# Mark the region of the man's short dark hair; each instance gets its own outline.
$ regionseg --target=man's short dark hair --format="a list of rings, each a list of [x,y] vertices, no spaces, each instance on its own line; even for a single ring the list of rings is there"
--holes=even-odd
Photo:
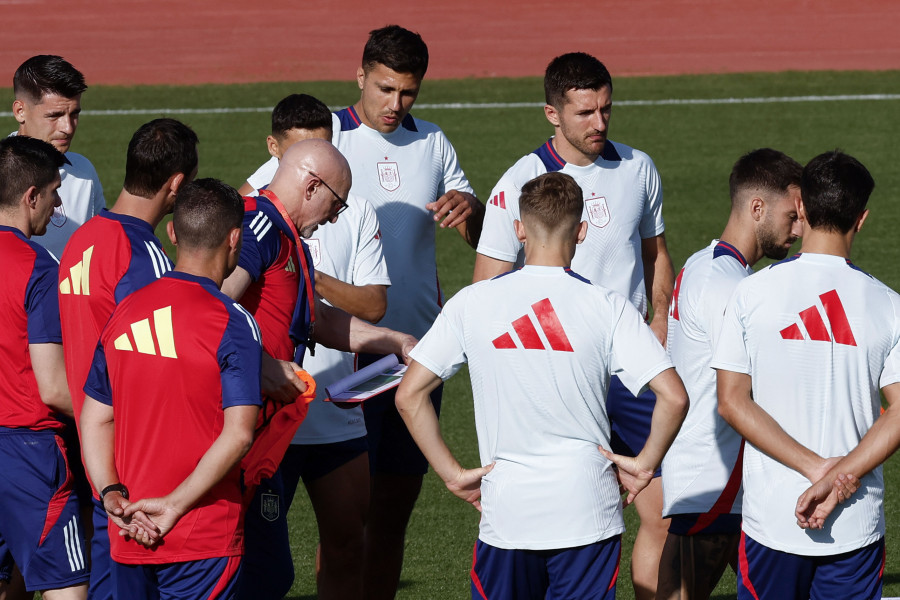
[[[0,207],[13,207],[31,186],[42,189],[53,182],[59,175],[59,168],[69,161],[51,144],[39,139],[18,135],[0,139]]]
[[[847,233],[853,228],[864,211],[875,184],[871,174],[857,159],[838,150],[834,150],[815,157],[803,169],[801,184],[801,195],[808,224],[811,228],[834,232]]]
[[[398,73],[410,73],[420,80],[425,76],[429,59],[427,46],[419,34],[408,30],[396,25],[390,25],[385,27],[371,31],[370,36],[364,48],[362,60],[362,67],[367,72],[374,68],[377,64],[381,64]]]
[[[295,129],[313,130],[322,128],[332,130],[332,114],[326,105],[315,97],[305,94],[291,94],[280,101],[272,111],[272,135],[282,140],[290,130]]]
[[[179,247],[186,247],[194,249],[217,249],[225,240],[231,230],[242,227],[244,212],[244,201],[235,189],[219,180],[211,178],[201,178],[182,186],[177,193],[174,206],[173,225]]]
[[[58,55],[38,55],[28,59],[16,70],[13,80],[14,94],[17,99],[26,99],[33,104],[39,104],[45,94],[55,94],[65,98],[75,98],[84,92],[87,88],[83,75],[68,62]]]
[[[750,189],[760,189],[785,194],[789,186],[800,186],[803,167],[796,161],[782,152],[769,148],[761,148],[746,153],[735,162],[729,178],[730,197],[734,203],[742,190]]]
[[[565,104],[565,93],[570,90],[598,90],[608,86],[612,92],[612,82],[610,73],[601,61],[586,53],[576,52],[562,55],[553,59],[546,69],[544,81],[545,103],[559,109]]]
[[[551,172],[540,175],[523,185],[519,199],[520,213],[523,219],[527,219],[529,224],[534,223],[549,233],[563,227],[575,226],[580,222],[584,206],[583,191],[570,175],[558,172]]]
[[[159,118],[142,125],[131,138],[127,151],[124,187],[127,192],[140,197],[149,198],[155,195],[172,175],[180,172],[188,178],[198,166],[197,145],[199,141],[197,135],[191,128],[177,120],[169,118]]]

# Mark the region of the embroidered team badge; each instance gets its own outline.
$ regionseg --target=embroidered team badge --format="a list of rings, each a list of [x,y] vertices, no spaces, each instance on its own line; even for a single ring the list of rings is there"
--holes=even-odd
[[[605,197],[600,197],[590,198],[585,200],[585,205],[587,210],[590,223],[599,228],[605,227],[611,220],[609,209]]]
[[[320,240],[316,239],[306,239],[305,242],[309,250],[311,256],[313,260],[313,266],[318,267],[321,260],[321,253]]]
[[[386,190],[392,192],[399,188],[400,184],[400,178],[398,166],[397,162],[379,162],[377,165],[380,185]]]
[[[279,508],[279,499],[278,495],[269,493],[263,493],[261,496],[261,502],[260,506],[261,516],[269,522],[273,522],[278,519],[280,513]]]

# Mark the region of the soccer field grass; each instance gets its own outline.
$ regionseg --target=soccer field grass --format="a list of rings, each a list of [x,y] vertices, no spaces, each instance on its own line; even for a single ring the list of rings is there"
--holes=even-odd
[[[860,159],[872,172],[877,186],[870,202],[871,215],[854,248],[854,263],[896,289],[900,284],[900,245],[894,239],[900,220],[895,194],[900,184],[900,121],[900,72],[866,73],[797,73],[616,79],[610,138],[648,152],[662,175],[665,197],[666,238],[677,270],[691,254],[720,233],[728,213],[728,176],[732,163],[744,152],[762,146],[777,147],[804,163],[820,152],[838,147]],[[221,86],[175,87],[91,88],[83,97],[83,117],[72,149],[89,157],[98,169],[109,205],[121,189],[127,141],[139,124],[177,109],[229,109],[172,115],[191,125],[200,135],[200,176],[216,176],[237,187],[267,156],[264,143],[269,127],[269,112],[231,110],[273,106],[282,97],[295,91],[313,94],[332,106],[346,106],[359,98],[355,83],[322,82]],[[440,124],[456,148],[463,166],[481,200],[485,202],[495,181],[516,159],[543,143],[552,132],[539,107],[543,94],[539,79],[425,81],[414,115]],[[448,599],[469,597],[468,576],[472,545],[477,534],[478,512],[450,495],[430,473],[410,525],[400,598]],[[475,465],[478,459],[468,378],[464,371],[448,382],[441,423],[448,442],[464,465]],[[317,532],[309,503],[301,490],[290,514],[297,576],[290,598],[314,598],[313,561]],[[453,231],[438,234],[438,264],[446,297],[470,281],[475,255]],[[885,574],[885,596],[900,595],[900,561],[896,553],[900,504],[892,489],[900,474],[896,458],[885,469],[888,556]],[[632,598],[626,567],[636,526],[635,513],[629,508],[618,598]],[[429,108],[423,105],[450,103],[524,103],[528,106]],[[734,597],[734,576],[727,574],[715,597]],[[0,90],[0,105],[11,106],[12,90]],[[141,114],[92,114],[96,111],[133,109]],[[741,102],[684,103],[690,99],[722,100],[745,99]]]

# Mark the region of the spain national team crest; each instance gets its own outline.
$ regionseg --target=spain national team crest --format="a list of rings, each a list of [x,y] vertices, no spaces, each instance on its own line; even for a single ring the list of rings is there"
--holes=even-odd
[[[279,495],[268,493],[263,493],[261,496],[261,502],[260,506],[261,516],[268,521],[273,522],[279,518]]]
[[[380,185],[386,190],[392,192],[399,188],[400,184],[400,179],[398,165],[396,162],[379,162],[377,165]]]
[[[309,250],[311,256],[313,260],[313,266],[318,267],[321,260],[321,250],[320,241],[316,238],[304,240]]]
[[[611,220],[609,209],[605,197],[594,197],[585,200],[585,205],[587,210],[590,223],[599,228],[605,227]]]

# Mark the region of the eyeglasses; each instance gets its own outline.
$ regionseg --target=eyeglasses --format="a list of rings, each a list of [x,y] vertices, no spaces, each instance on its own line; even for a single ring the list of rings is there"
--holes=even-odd
[[[309,173],[314,177],[320,181],[334,196],[337,200],[339,204],[339,210],[334,214],[339,215],[345,211],[349,206],[346,200],[338,194],[316,173],[310,170]]]

